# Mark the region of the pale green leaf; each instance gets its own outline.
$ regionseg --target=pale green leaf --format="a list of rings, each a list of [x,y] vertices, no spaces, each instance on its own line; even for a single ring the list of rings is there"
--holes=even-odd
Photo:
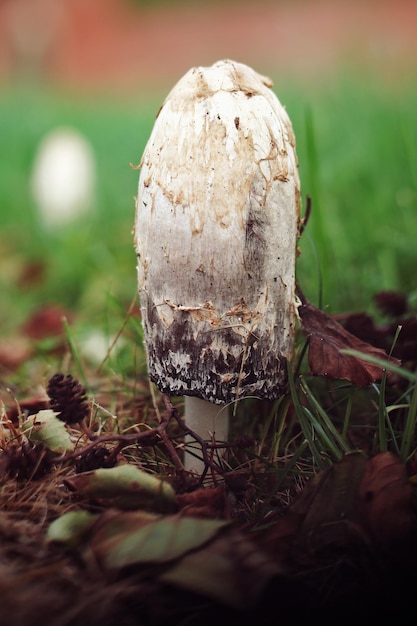
[[[139,512],[123,513],[110,519],[95,532],[92,538],[91,545],[97,558],[106,569],[117,569],[130,565],[141,563],[164,563],[180,557],[200,547],[217,535],[220,530],[226,526],[228,522],[221,520],[201,519],[176,515],[156,517]]]
[[[109,500],[113,505],[121,507],[138,508],[155,504],[172,510],[176,504],[176,495],[174,490],[168,482],[146,472],[131,464],[126,464],[110,468],[101,468],[90,472],[86,472],[70,478],[65,481],[71,489],[82,494]]]
[[[22,431],[28,438],[31,442],[39,442],[53,452],[60,454],[73,451],[75,446],[65,425],[57,416],[57,413],[49,409],[40,410],[36,415],[29,417],[23,425]]]
[[[52,542],[61,544],[67,547],[73,547],[77,546],[82,542],[92,525],[97,516],[86,511],[70,511],[56,519],[49,525],[46,536],[48,542]]]

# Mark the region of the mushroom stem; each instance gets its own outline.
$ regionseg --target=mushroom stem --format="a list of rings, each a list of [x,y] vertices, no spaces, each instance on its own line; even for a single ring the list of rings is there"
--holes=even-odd
[[[186,427],[193,431],[203,439],[210,441],[214,438],[216,442],[222,442],[227,441],[229,425],[229,409],[228,405],[223,405],[215,404],[197,397],[185,396],[185,407],[184,416]],[[186,470],[201,475],[205,467],[205,464],[201,457],[201,450],[197,447],[190,447],[184,451],[184,466]],[[187,435],[185,439],[186,444],[191,444],[195,441],[192,435]]]
[[[290,119],[271,87],[271,81],[244,64],[225,59],[209,67],[192,67],[173,88],[160,109],[141,160],[135,226],[135,244],[138,261],[138,285],[149,377],[163,393],[185,397],[185,422],[199,444],[192,448],[192,434],[188,431],[185,467],[201,475],[208,463],[205,441],[227,441],[228,406],[248,397],[275,399],[287,392],[287,363],[293,355],[297,314],[295,295],[295,267],[300,209],[300,185],[294,135]]]

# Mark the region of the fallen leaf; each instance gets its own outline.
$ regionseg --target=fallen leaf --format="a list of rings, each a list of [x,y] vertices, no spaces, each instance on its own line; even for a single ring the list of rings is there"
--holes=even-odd
[[[106,570],[117,570],[131,565],[143,563],[152,563],[156,564],[167,563],[183,556],[191,551],[196,550],[215,537],[220,530],[228,524],[223,520],[205,520],[179,515],[172,515],[160,516],[140,511],[131,512],[109,511],[101,516],[92,530],[90,546],[98,563]]]
[[[115,574],[127,568],[145,566],[147,578],[184,591],[209,598],[228,606],[242,610],[255,606],[271,579],[282,574],[283,569],[278,560],[260,548],[258,544],[232,524],[224,520],[189,517],[182,514],[158,515],[142,511],[120,511],[112,509],[96,516],[82,512],[70,512],[51,524],[47,533],[48,542],[79,550],[87,564],[92,564],[96,572],[98,564],[103,571]]]
[[[20,275],[18,279],[18,284],[21,288],[25,289],[29,289],[33,287],[41,284],[44,282],[47,272],[47,263],[44,261],[28,261],[23,267]]]
[[[412,545],[409,541],[415,528],[415,523],[412,510],[413,487],[407,477],[405,466],[397,456],[389,452],[380,453],[369,460],[361,451],[344,455],[340,462],[332,465],[318,474],[309,482],[281,519],[269,528],[261,540],[278,557],[290,558],[291,554],[287,544],[294,546],[303,553],[316,554],[330,548],[349,552],[353,545],[369,549],[379,549],[383,544],[385,551],[395,553],[399,543]]]
[[[32,356],[34,351],[28,340],[24,338],[13,337],[8,339],[0,339],[0,366],[12,371],[16,370]]]
[[[148,507],[172,511],[176,506],[176,497],[173,487],[166,481],[146,472],[131,464],[125,464],[110,468],[100,468],[93,471],[82,473],[65,479],[66,486],[72,490],[84,495],[105,500],[110,505],[125,508],[144,508]]]
[[[49,409],[45,409],[40,411],[35,415],[30,416],[22,425],[22,432],[27,436],[30,441],[36,442],[40,442],[51,451],[59,454],[63,454],[74,450],[74,444],[71,439],[70,435],[62,421],[57,418],[57,414],[53,411]]]
[[[398,291],[388,290],[378,292],[374,297],[373,300],[383,314],[392,317],[404,316],[408,310],[408,303],[406,294]]]
[[[414,524],[414,517],[412,511],[413,486],[408,478],[404,463],[396,456],[389,452],[383,452],[368,460],[364,469],[364,473],[359,490],[361,515],[364,524],[375,541],[381,544],[392,544],[407,541],[410,537]]]
[[[403,362],[406,362],[411,371],[414,371],[417,364],[417,317],[413,317],[401,320],[392,324],[390,328],[392,338],[400,325],[401,329],[396,343],[394,347],[393,354]]]
[[[373,319],[369,314],[362,312],[354,313],[347,316],[343,323],[343,328],[352,335],[361,340],[385,351],[386,351],[388,345],[392,345],[393,337],[390,333],[388,337],[387,327],[381,328],[376,326]]]
[[[24,400],[20,400],[15,402],[14,406],[6,406],[7,417],[15,426],[19,425],[19,418],[23,415],[33,415],[37,413],[41,410],[47,409],[49,405],[49,401],[44,397],[37,396]]]
[[[46,535],[47,542],[52,543],[60,544],[65,547],[74,549],[75,547],[79,546],[86,536],[95,520],[97,515],[84,511],[81,510],[77,511],[71,511],[60,516],[49,525]]]
[[[64,336],[64,329],[63,320],[66,319],[72,320],[72,316],[70,312],[57,305],[50,304],[52,305],[46,305],[32,313],[32,314],[22,326],[22,331],[25,336],[36,340],[49,337]]]
[[[223,518],[228,517],[229,509],[224,485],[218,485],[218,487],[197,489],[191,492],[177,495],[177,501],[180,509],[186,514],[193,517],[214,518]]]
[[[344,329],[338,322],[303,298],[299,311],[303,329],[309,340],[309,353],[308,357],[310,370],[313,375],[324,376],[334,379],[344,379],[359,387],[365,387],[382,378],[385,370],[381,366],[361,360],[356,356],[345,354],[341,351],[348,350],[354,350],[364,354],[388,361],[396,365],[400,365],[399,359],[389,358],[386,352],[359,339]]]
[[[206,596],[231,607],[245,610],[255,606],[268,583],[275,577],[281,575],[284,571],[279,560],[264,551],[246,535],[236,529],[230,528],[219,534],[210,542],[197,551],[190,552],[160,575],[160,580],[179,588]]]
[[[340,462],[332,465],[319,473],[305,485],[303,490],[290,507],[286,514],[270,529],[268,540],[271,545],[282,547],[281,536],[290,538],[292,545],[301,546],[302,551],[310,554],[331,548],[342,549],[358,542],[368,544],[368,537],[362,527],[360,519],[359,496],[359,489],[367,459],[364,454],[359,452],[343,456]]]

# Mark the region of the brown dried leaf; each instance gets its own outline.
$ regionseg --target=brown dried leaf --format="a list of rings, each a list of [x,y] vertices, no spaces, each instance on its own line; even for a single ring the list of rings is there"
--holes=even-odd
[[[391,290],[385,290],[377,293],[373,298],[375,303],[382,312],[383,313],[391,317],[397,317],[405,315],[408,310],[408,305],[407,296],[402,292]]]
[[[224,519],[229,517],[228,505],[224,485],[218,485],[217,487],[209,488],[203,488],[187,493],[177,495],[177,502],[180,510],[188,516],[196,517]]]
[[[399,334],[398,339],[393,351],[394,355],[399,358],[403,362],[407,362],[408,366],[413,370],[417,363],[417,317],[413,317],[393,323],[390,327],[390,333],[392,337],[400,324],[402,330]]]
[[[358,491],[367,461],[364,454],[358,452],[343,456],[341,461],[332,465],[315,476],[305,487],[302,493],[292,506],[292,510],[300,514],[303,513],[305,517],[303,525],[308,532],[319,524],[340,518],[340,512],[344,511],[344,517],[357,518],[358,502]]]
[[[388,346],[392,345],[393,337],[388,331],[386,327],[382,328],[377,327],[373,319],[369,314],[362,312],[349,314],[343,322],[344,329],[352,335],[361,340],[385,351]]]
[[[68,311],[57,305],[45,305],[34,312],[25,322],[22,327],[23,334],[28,337],[35,340],[52,337],[59,337],[64,335],[64,329],[63,320],[66,319],[72,320],[72,314]]]
[[[268,583],[275,577],[284,573],[284,569],[279,558],[262,550],[244,534],[232,527],[217,534],[212,541],[204,545],[197,551],[191,552],[175,563],[159,577],[162,581],[179,588],[206,596],[231,607],[246,609],[254,607],[258,601]]]
[[[237,609],[245,609],[255,606],[265,588],[274,577],[283,573],[283,568],[278,559],[264,550],[250,537],[225,520],[194,518],[183,514],[167,515],[157,515],[141,511],[128,512],[111,509],[97,516],[82,511],[70,512],[53,521],[47,532],[48,542],[79,549],[88,564],[92,562],[95,574],[98,566],[105,571],[115,573],[130,568],[147,568],[147,577],[192,594],[198,594]]]
[[[412,502],[413,488],[408,478],[405,466],[399,458],[390,452],[384,452],[367,461],[359,491],[361,506],[361,514],[363,521],[375,541],[379,543],[390,544],[406,540],[410,537],[413,526]]]
[[[303,329],[309,339],[309,367],[313,375],[324,376],[334,379],[344,379],[359,387],[365,387],[378,380],[383,376],[384,369],[378,365],[364,361],[355,356],[344,354],[342,350],[355,350],[367,355],[392,362],[398,366],[401,362],[393,358],[389,358],[385,351],[375,347],[359,339],[348,332],[334,319],[303,298],[303,302],[299,308],[299,312],[302,322]]]
[[[261,543],[280,559],[289,558],[289,543],[303,550],[313,554],[329,548],[343,549],[348,553],[352,546],[375,547],[384,546],[385,550],[395,554],[397,545],[410,545],[415,524],[412,512],[413,487],[407,478],[405,466],[400,459],[390,452],[381,453],[370,459],[359,452],[343,456],[341,461],[321,472],[307,484],[284,516],[266,532]]]
[[[13,337],[8,339],[0,339],[0,366],[12,371],[16,370],[33,355],[33,348],[28,340],[24,338]]]
[[[23,416],[32,416],[38,413],[39,411],[47,409],[49,407],[49,403],[47,399],[40,397],[35,397],[17,402],[14,405],[10,406],[6,403],[6,417],[15,427],[19,427],[19,419]]]
[[[43,261],[32,261],[26,263],[23,267],[20,275],[18,279],[18,283],[19,287],[27,289],[42,284],[45,280],[47,272],[47,263]]]
[[[333,465],[321,472],[307,484],[299,497],[290,508],[292,515],[296,513],[303,518],[296,541],[302,545],[307,545],[309,549],[318,550],[330,547],[346,548],[353,543],[369,543],[366,533],[363,529],[360,518],[359,495],[359,489],[367,461],[366,457],[361,453],[355,453],[344,456],[340,462]]]

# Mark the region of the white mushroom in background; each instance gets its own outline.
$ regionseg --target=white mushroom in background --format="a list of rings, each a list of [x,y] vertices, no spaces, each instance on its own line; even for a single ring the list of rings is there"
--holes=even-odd
[[[41,141],[34,160],[31,182],[31,191],[37,206],[41,223],[48,229],[59,229],[91,212],[95,205],[96,167],[94,153],[89,141],[77,130],[67,127],[58,127],[48,133]]]
[[[204,438],[222,441],[227,440],[229,413],[227,406],[247,396],[274,399],[285,393],[287,378],[287,361],[292,358],[297,311],[295,301],[295,266],[300,204],[299,176],[293,129],[288,115],[271,89],[272,82],[247,66],[230,60],[222,60],[209,67],[196,67],[187,72],[168,95],[159,112],[142,158],[136,211],[135,244],[138,260],[138,279],[149,376],[161,391],[168,395],[185,395],[185,419],[187,426]],[[200,473],[205,466],[186,451],[185,468]]]

